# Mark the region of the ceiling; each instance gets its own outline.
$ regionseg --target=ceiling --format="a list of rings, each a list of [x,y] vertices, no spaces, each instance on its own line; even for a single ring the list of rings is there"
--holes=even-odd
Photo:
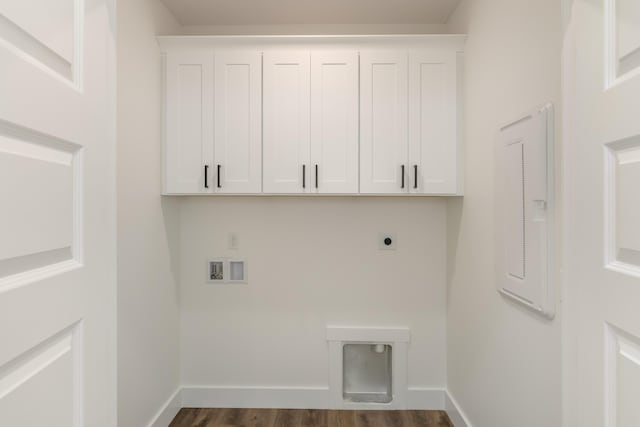
[[[460,0],[162,0],[182,25],[278,25],[301,24],[445,24]]]

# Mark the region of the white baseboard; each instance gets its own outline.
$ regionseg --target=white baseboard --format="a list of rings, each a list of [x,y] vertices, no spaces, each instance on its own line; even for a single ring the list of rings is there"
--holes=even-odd
[[[472,427],[472,425],[462,410],[457,402],[449,392],[447,392],[446,395],[445,409],[451,421],[455,427]]]
[[[320,387],[314,388],[254,387],[230,387],[208,386],[183,386],[182,391],[182,401],[183,407],[242,408],[269,408],[292,409],[327,409],[329,400],[329,389]]]
[[[406,396],[406,409],[413,410],[445,410],[445,400],[446,392],[442,389],[412,388],[408,388]]]
[[[179,387],[165,403],[149,424],[148,427],[167,427],[175,417],[180,409],[183,407],[181,397],[182,389]]]
[[[183,407],[221,407],[244,408],[270,408],[293,409],[331,409],[329,388],[320,387],[314,388],[257,387],[188,386],[183,386],[181,394]],[[402,409],[425,410],[444,410],[446,393],[443,389],[409,388],[406,394],[406,403]],[[383,405],[368,405],[364,404],[350,409],[385,409]]]

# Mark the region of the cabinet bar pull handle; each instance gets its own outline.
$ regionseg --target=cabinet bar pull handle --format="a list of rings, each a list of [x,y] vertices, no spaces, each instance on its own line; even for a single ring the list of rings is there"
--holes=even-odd
[[[306,187],[306,166],[304,163],[302,167],[303,183],[303,189],[307,188]]]
[[[208,183],[208,170],[209,166],[208,165],[204,165],[204,186],[205,188],[209,188]]]
[[[401,188],[404,189],[405,187],[405,165],[402,165],[401,168]]]
[[[315,167],[315,187],[317,190],[318,186],[318,164],[316,164]]]
[[[217,188],[221,188],[222,187],[221,184],[221,166],[219,163],[217,166]]]
[[[417,189],[418,187],[418,165],[414,165],[414,189]]]

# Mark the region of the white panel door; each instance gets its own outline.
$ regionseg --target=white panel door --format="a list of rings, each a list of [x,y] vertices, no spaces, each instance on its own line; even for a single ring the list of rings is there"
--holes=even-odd
[[[115,0],[1,0],[0,5],[0,394],[0,426],[111,427],[116,425],[116,273],[115,78]]]
[[[640,425],[640,286],[640,125],[638,118],[640,99],[640,14],[637,0],[575,0],[565,46],[565,151],[563,155],[565,172],[565,257],[567,276],[566,315],[567,329],[565,359],[568,398],[565,403],[566,425],[585,427],[635,427]]]
[[[310,52],[288,51],[286,52],[264,52],[263,64],[263,192],[268,193],[308,193],[311,189],[310,170]]]
[[[456,55],[455,51],[435,52],[414,52],[410,53],[409,78],[409,145],[410,192],[432,194],[457,194],[457,120],[456,111],[457,90]]]
[[[216,175],[214,189],[215,193],[260,193],[262,181],[262,58],[260,52],[218,52],[215,56],[215,116],[214,171]]]
[[[164,189],[165,194],[192,194],[213,192],[214,184],[213,179],[213,124],[214,82],[213,54],[203,53],[181,53],[169,53],[166,58],[165,78],[166,90],[165,110]]]
[[[362,52],[360,59],[360,193],[406,193],[409,189],[407,93],[408,80],[407,67],[407,54],[400,52]]]
[[[358,54],[354,52],[313,52],[311,58],[311,142],[312,192],[330,194],[347,193],[358,194],[358,152],[359,94],[358,83]]]

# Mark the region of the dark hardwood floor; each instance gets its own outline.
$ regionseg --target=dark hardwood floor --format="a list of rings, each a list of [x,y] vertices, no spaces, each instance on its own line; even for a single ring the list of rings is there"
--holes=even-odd
[[[169,427],[453,427],[445,411],[349,411],[327,410],[293,410],[271,409],[212,409],[182,408]]]

